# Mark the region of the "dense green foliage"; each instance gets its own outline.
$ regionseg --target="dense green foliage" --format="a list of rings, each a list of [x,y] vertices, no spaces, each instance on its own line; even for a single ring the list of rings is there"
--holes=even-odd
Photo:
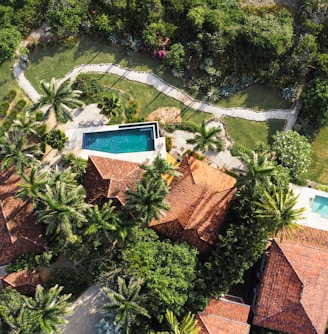
[[[145,292],[147,300],[145,304],[150,315],[161,322],[168,307],[178,316],[188,311],[183,308],[188,299],[192,297],[196,278],[196,274],[197,250],[186,244],[172,243],[168,241],[160,241],[155,232],[147,229],[143,230],[135,229],[133,234],[122,251],[122,259],[126,265],[130,274],[145,279]]]
[[[47,144],[51,146],[51,147],[60,151],[64,148],[65,144],[66,143],[68,139],[64,131],[57,129],[55,129],[53,130],[47,134],[46,140]]]
[[[34,298],[22,296],[21,294],[10,288],[6,288],[0,292],[0,331],[6,333],[24,333],[28,334],[31,333],[40,334],[58,332],[58,325],[65,323],[64,316],[70,314],[68,308],[69,304],[67,301],[70,296],[68,295],[61,294],[62,288],[56,285],[48,290],[46,290],[38,284]]]
[[[306,137],[299,135],[297,132],[289,130],[291,131],[277,132],[273,137],[274,141],[272,145],[272,150],[276,152],[278,162],[285,167],[289,169],[292,181],[294,182],[301,181],[306,175],[311,162],[311,146]]]

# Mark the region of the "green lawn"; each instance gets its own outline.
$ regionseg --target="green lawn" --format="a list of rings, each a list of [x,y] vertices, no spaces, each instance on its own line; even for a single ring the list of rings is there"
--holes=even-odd
[[[242,107],[249,108],[261,111],[265,110],[276,109],[289,109],[292,105],[291,103],[281,98],[279,91],[274,89],[268,88],[261,86],[253,86],[243,91],[228,98],[220,100],[218,103],[220,106],[228,108],[235,107]]]
[[[316,138],[312,143],[312,162],[310,167],[308,176],[310,180],[320,183],[324,184],[328,184],[328,125],[327,127],[322,128]]]
[[[140,109],[140,116],[145,117],[158,108],[169,107],[176,107],[180,109],[182,114],[182,119],[196,124],[200,124],[204,118],[208,118],[212,115],[190,109],[181,103],[159,92],[155,89],[147,85],[134,82],[112,75],[93,74],[90,76],[99,81],[101,85],[109,86],[128,93],[136,100]]]
[[[281,131],[284,125],[284,121],[280,120],[270,120],[266,122],[262,122],[250,121],[224,116],[223,121],[226,126],[228,134],[233,142],[242,146],[250,149],[254,149],[259,143],[263,142],[271,145],[271,136],[277,131]]]
[[[0,101],[6,96],[9,91],[13,89],[17,91],[18,93],[19,89],[19,88],[17,83],[12,73],[11,69],[11,65],[12,63],[8,61],[6,61],[0,65]]]
[[[64,76],[76,66],[83,64],[115,63],[125,67],[141,71],[152,72],[160,76],[169,83],[177,87],[182,87],[182,81],[175,78],[166,70],[159,59],[154,59],[145,53],[138,53],[128,56],[123,48],[105,44],[104,41],[93,40],[83,35],[81,38],[70,43],[53,45],[54,46],[36,46],[31,55],[31,65],[25,73],[26,76],[31,82],[36,89],[39,89],[39,84],[41,80],[45,80],[50,81],[51,77],[60,78]]]

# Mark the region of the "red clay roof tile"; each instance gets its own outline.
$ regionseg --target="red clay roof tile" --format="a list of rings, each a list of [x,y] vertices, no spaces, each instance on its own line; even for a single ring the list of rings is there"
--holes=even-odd
[[[15,198],[16,191],[18,190],[18,184],[22,182],[17,173],[15,173],[14,168],[10,168],[8,171],[0,170],[0,265],[8,263],[23,254],[32,252],[39,253],[45,249],[46,243],[42,236],[41,225],[36,223],[32,204],[28,201],[23,201],[19,198]]]
[[[197,315],[198,325],[201,329],[200,334],[215,334],[219,333],[226,334],[248,334],[250,330],[250,326],[247,322],[250,310],[250,306],[245,304],[235,302],[222,298],[218,299],[212,299],[209,304],[206,308],[204,312],[199,312]]]
[[[235,179],[219,170],[215,169],[203,162],[195,159],[192,157],[185,155],[179,167],[179,171],[183,174],[180,178],[174,178],[171,184],[171,188],[170,193],[166,196],[166,200],[172,209],[157,221],[153,220],[149,226],[160,233],[174,240],[181,240],[186,241],[195,246],[202,252],[208,251],[215,243],[217,238],[217,234],[225,218],[230,206],[235,190]],[[179,223],[184,231],[179,238],[176,236],[181,234],[176,227],[176,223]],[[170,227],[174,221],[175,228]]]
[[[316,333],[320,334],[324,333],[328,318],[328,250],[327,246],[328,236],[328,232],[305,227],[301,230],[288,237],[287,235],[280,243],[279,239],[273,240],[270,248],[266,266],[261,283],[258,295],[258,300],[254,311],[255,315],[253,323],[258,326],[264,327],[284,332],[288,332],[298,334]]]

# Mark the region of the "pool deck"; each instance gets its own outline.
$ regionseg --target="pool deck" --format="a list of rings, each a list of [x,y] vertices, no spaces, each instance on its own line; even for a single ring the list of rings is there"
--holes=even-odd
[[[91,155],[104,157],[139,163],[152,163],[158,153],[165,159],[166,157],[166,146],[164,137],[154,138],[154,142],[155,150],[143,152],[125,153],[116,154],[84,149],[82,147],[82,142],[83,134],[86,133],[117,130],[119,129],[119,125],[114,125],[106,126],[107,119],[104,116],[99,114],[99,111],[95,105],[91,106],[88,106],[74,116],[74,120],[60,127],[64,130],[68,140],[62,153],[72,152],[86,160]]]
[[[312,212],[311,207],[311,202],[313,198],[317,195],[328,198],[328,193],[314,189],[306,187],[299,186],[292,184],[289,186],[294,190],[295,195],[299,195],[297,203],[296,208],[300,208],[304,207],[306,209],[303,215],[305,219],[297,221],[301,225],[306,226],[322,230],[328,231],[328,218],[323,217],[320,215]]]

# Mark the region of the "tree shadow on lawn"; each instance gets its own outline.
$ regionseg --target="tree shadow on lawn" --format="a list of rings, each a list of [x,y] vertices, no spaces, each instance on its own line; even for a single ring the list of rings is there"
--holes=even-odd
[[[284,120],[272,119],[274,120],[268,120],[268,130],[267,143],[271,146],[273,142],[273,140],[272,136],[278,131],[283,131],[283,129],[286,123]]]

